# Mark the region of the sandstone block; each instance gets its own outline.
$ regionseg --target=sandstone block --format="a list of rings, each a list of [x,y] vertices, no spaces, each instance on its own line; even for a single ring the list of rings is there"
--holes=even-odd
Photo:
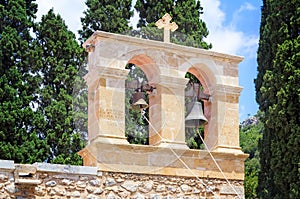
[[[84,175],[96,175],[97,173],[97,167],[85,166],[80,166],[62,165],[46,163],[36,163],[32,165],[37,167],[37,171],[52,172],[70,173],[74,173]]]
[[[0,169],[4,169],[7,170],[5,169],[12,170],[15,168],[14,163],[14,161],[8,160],[0,160]]]
[[[236,195],[237,192],[240,195],[244,195],[244,191],[241,186],[233,186],[235,185],[231,186],[226,184],[222,186],[220,190],[220,194],[227,195]]]

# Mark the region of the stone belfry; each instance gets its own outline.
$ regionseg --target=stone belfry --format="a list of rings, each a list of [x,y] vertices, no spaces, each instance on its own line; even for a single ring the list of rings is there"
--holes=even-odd
[[[99,171],[115,173],[130,173],[134,175],[142,175],[176,177],[184,179],[191,178],[202,181],[206,179],[214,180],[212,183],[223,182],[215,185],[217,189],[212,191],[218,197],[237,196],[243,199],[244,161],[248,156],[241,151],[239,144],[239,96],[242,89],[239,85],[238,78],[238,64],[242,61],[241,57],[195,48],[178,45],[169,42],[169,34],[164,42],[159,42],[99,31],[97,31],[82,45],[88,52],[88,73],[85,77],[88,88],[88,145],[79,152],[84,161],[84,166],[97,166]],[[128,63],[138,66],[146,75],[149,85],[156,89],[149,97],[149,145],[139,145],[129,144],[125,135],[125,83],[129,70],[125,68]],[[187,147],[185,140],[185,89],[188,82],[185,76],[188,71],[198,78],[209,100],[204,101],[204,114],[208,121],[204,128],[204,140],[206,144],[205,150],[192,150]],[[176,28],[176,24],[170,25],[170,18],[166,15],[164,21],[158,21],[156,25],[168,31]]]

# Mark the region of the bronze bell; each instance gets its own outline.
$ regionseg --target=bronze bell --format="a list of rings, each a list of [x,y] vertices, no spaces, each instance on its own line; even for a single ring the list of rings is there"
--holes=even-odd
[[[188,115],[185,119],[185,127],[188,128],[196,128],[202,125],[207,124],[208,121],[206,117],[204,116],[202,107],[202,103],[198,101],[194,102],[191,103],[194,103],[191,110]]]
[[[131,108],[135,110],[137,110],[146,109],[148,106],[147,102],[145,101],[145,97],[144,92],[136,92],[134,93],[133,94]]]

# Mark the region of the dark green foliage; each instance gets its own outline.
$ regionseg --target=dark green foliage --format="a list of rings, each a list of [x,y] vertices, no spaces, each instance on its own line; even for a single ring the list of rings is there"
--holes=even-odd
[[[163,39],[163,31],[162,29],[158,29],[157,27],[148,26],[146,27],[142,27],[137,29],[129,30],[123,33],[126,35],[130,35],[131,36],[140,38],[153,40],[158,41],[162,41]]]
[[[172,16],[173,16],[173,12],[174,6],[175,5],[174,0],[161,0],[163,1],[156,0],[152,0],[148,1],[144,0],[137,0],[135,7],[135,8],[138,12],[140,18],[137,27],[144,27],[150,24],[153,26],[155,22],[159,20],[164,14],[168,13]]]
[[[87,0],[86,3],[87,7],[88,7],[86,11],[84,11],[84,16],[81,20],[82,24],[82,30],[79,31],[81,41],[84,41],[92,35],[95,31],[100,30],[115,33],[122,33],[131,28],[128,25],[129,19],[133,16],[133,12],[131,9],[131,0],[117,0],[113,1],[103,0]]]
[[[257,196],[256,190],[258,185],[258,174],[260,170],[259,154],[258,147],[258,143],[262,136],[263,126],[262,122],[259,120],[258,124],[251,124],[245,127],[240,129],[240,144],[242,149],[245,153],[249,154],[249,158],[245,160],[245,179],[244,183],[245,191],[245,197],[249,199],[253,199],[258,197]],[[255,117],[259,117],[261,116],[257,116]]]
[[[201,127],[197,129],[195,128],[186,128],[185,133],[186,131],[185,137],[186,135],[186,140],[187,146],[191,149],[205,149],[204,145],[202,141],[203,138],[204,140],[204,129],[205,128]],[[202,137],[202,139],[200,138]],[[200,136],[201,134],[201,137]]]
[[[300,30],[299,9],[299,1],[295,0],[278,0],[272,1],[268,0],[264,0],[263,2],[261,23],[260,30],[260,37],[258,53],[258,74],[255,80],[256,92],[257,92],[256,99],[259,104],[262,111],[266,111],[271,103],[269,102],[268,98],[262,96],[261,92],[262,92],[261,88],[270,85],[265,85],[263,78],[267,70],[272,71],[273,66],[273,62],[277,51],[278,45],[283,43],[286,39],[290,39],[295,38],[299,35]]]
[[[300,81],[300,69],[299,65],[300,57],[300,35],[296,39],[286,40],[283,44],[279,45],[274,62],[274,69],[272,71],[267,71],[263,78],[265,82],[271,85],[267,90],[263,90],[262,95],[266,94],[266,95],[270,96],[270,101],[274,103],[269,106],[265,116],[266,126],[272,136],[270,146],[272,154],[270,161],[271,170],[274,172],[273,180],[276,188],[275,198],[300,198],[300,176],[298,165],[300,161],[300,133],[300,123],[299,125],[300,117],[299,111],[300,109],[300,89],[298,85]]]
[[[300,9],[300,2],[296,0],[289,1],[287,0],[279,0],[273,1],[265,0],[262,9],[262,18],[260,34],[260,40],[258,52],[258,75],[255,81],[257,94],[257,100],[264,115],[262,119],[264,126],[263,136],[259,146],[260,152],[261,170],[259,177],[258,194],[260,198],[299,198],[300,194],[299,183],[300,175],[299,171],[300,153],[299,123],[300,119],[299,112],[300,108],[299,104],[300,100],[299,84],[300,80],[299,55]]]
[[[171,34],[171,41],[174,43],[206,49],[213,47],[202,40],[208,35],[208,31],[206,25],[200,18],[203,9],[200,4],[200,1],[190,0],[176,0],[178,1],[168,0],[160,1],[156,0],[152,0],[148,1],[144,0],[137,0],[135,7],[139,13],[140,18],[139,20],[138,27],[155,27],[155,22],[159,20],[164,14],[168,13],[173,17],[172,21],[176,22],[179,28]],[[149,35],[142,28],[140,35]],[[152,36],[152,32],[154,31],[149,31]]]
[[[5,1],[0,3],[0,42],[1,46],[0,57],[0,140],[0,158],[13,160],[19,163],[50,162],[68,164],[81,164],[81,158],[76,154],[83,146],[82,131],[86,133],[86,115],[78,108],[86,106],[86,101],[82,97],[85,91],[80,88],[84,80],[78,78],[78,72],[83,60],[83,50],[77,42],[74,34],[69,31],[60,16],[55,16],[52,10],[42,18],[42,22],[35,25],[33,21],[37,8],[33,1],[18,0],[14,1]]]
[[[74,106],[74,96],[77,103],[82,96],[74,95],[74,89],[78,92],[78,86],[81,82],[78,78],[79,69],[83,62],[84,55],[83,50],[77,42],[74,34],[68,30],[60,15],[55,15],[51,9],[42,19],[37,28],[37,38],[41,52],[41,62],[39,74],[41,74],[42,79],[42,83],[40,91],[39,104],[39,110],[43,113],[45,120],[45,124],[43,127],[43,131],[46,141],[50,148],[49,155],[45,161],[56,163],[81,165],[82,161],[77,152],[83,148],[83,143],[81,131],[86,129],[85,124],[81,123],[82,126],[76,126],[75,116],[82,114],[78,117],[84,119],[85,115],[78,110],[75,113]]]
[[[0,6],[0,87],[0,159],[10,159],[20,163],[32,163],[38,161],[43,161],[47,153],[47,147],[42,134],[38,129],[43,125],[43,117],[40,112],[34,109],[37,96],[36,89],[38,88],[39,80],[35,75],[38,56],[35,50],[34,42],[30,34],[30,30],[33,26],[33,19],[37,10],[37,5],[29,0],[16,0],[14,1],[1,1]]]

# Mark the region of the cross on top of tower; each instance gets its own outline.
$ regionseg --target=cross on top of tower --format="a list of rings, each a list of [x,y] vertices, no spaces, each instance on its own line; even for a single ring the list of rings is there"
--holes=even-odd
[[[170,33],[169,29],[170,30],[173,32],[178,29],[178,25],[174,22],[170,23],[170,22],[172,18],[167,12],[162,18],[163,19],[159,19],[155,24],[159,29],[164,28],[164,42],[165,42],[169,43],[170,41]]]

